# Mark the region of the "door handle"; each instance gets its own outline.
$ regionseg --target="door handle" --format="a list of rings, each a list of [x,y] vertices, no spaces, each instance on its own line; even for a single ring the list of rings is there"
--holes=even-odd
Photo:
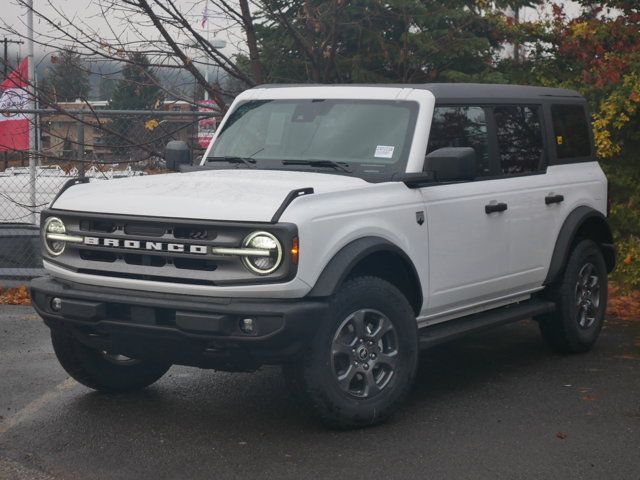
[[[506,203],[497,203],[495,204],[491,204],[485,205],[485,210],[486,214],[489,214],[499,212],[503,212],[507,210],[508,206]]]
[[[565,200],[563,195],[549,195],[545,197],[545,204],[548,205],[552,204],[561,203]]]

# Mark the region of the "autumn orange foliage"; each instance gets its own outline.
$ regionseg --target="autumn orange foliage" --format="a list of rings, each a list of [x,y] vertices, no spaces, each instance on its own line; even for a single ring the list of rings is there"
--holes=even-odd
[[[0,288],[0,305],[30,305],[31,303],[29,292],[26,286],[19,286],[21,287],[5,289]]]

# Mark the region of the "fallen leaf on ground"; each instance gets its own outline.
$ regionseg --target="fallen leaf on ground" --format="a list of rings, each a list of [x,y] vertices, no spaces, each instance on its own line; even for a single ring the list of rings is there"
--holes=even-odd
[[[628,293],[624,293],[622,289],[617,285],[610,282],[608,291],[609,295],[608,306],[607,313],[611,316],[625,320],[633,320],[640,321],[640,291],[635,291]]]
[[[563,440],[567,438],[567,434],[563,432],[558,432],[557,434],[556,432],[556,437],[559,439]]]
[[[595,397],[590,395],[585,395],[581,397],[581,400],[586,401],[594,401],[595,399]]]
[[[640,356],[631,354],[621,354],[623,355],[618,355],[613,358],[616,358],[628,360],[636,360],[640,359]]]
[[[2,289],[0,287],[0,304],[5,305],[30,305],[31,303],[29,292],[26,286],[21,286],[16,288]]]

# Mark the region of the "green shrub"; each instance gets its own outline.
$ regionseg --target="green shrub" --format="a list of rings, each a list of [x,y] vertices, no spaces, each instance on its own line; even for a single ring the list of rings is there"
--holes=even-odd
[[[618,260],[616,269],[612,278],[616,281],[626,290],[640,289],[640,238],[636,237],[631,237],[617,242],[616,246],[618,255]]]
[[[624,154],[614,159],[608,160],[601,163],[609,181],[610,213],[610,222],[616,244],[618,259],[616,269],[612,277],[616,281],[626,290],[640,289],[640,155],[635,145],[625,145]]]

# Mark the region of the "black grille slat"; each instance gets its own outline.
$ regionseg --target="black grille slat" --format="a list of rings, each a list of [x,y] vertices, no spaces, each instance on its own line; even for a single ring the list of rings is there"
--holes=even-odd
[[[174,266],[178,269],[190,270],[209,271],[213,271],[217,269],[217,264],[210,260],[187,258],[174,258],[173,261]]]
[[[112,221],[104,220],[81,220],[79,223],[80,230],[85,232],[108,233],[112,233],[117,230],[117,226],[116,222]]]
[[[205,228],[197,226],[177,226],[173,228],[173,234],[174,238],[179,239],[206,240],[213,240],[218,235],[214,232],[211,232]]]
[[[79,252],[80,256],[83,260],[113,263],[117,260],[117,256],[114,252],[96,250],[80,249]]]
[[[167,231],[167,227],[163,225],[137,224],[126,223],[124,227],[124,233],[128,235],[138,236],[143,237],[151,237],[156,238],[164,236]]]
[[[123,254],[123,258],[126,263],[130,265],[146,266],[155,267],[163,267],[167,265],[167,260],[164,256],[159,256],[149,255],[134,253]]]

